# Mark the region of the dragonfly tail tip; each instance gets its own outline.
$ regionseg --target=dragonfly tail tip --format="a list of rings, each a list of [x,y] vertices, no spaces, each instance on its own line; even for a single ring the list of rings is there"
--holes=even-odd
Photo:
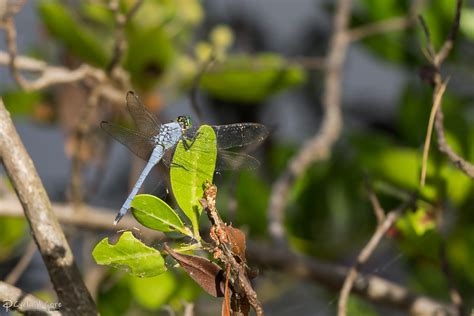
[[[122,219],[123,215],[119,214],[118,214],[115,219],[114,222],[114,226],[118,224],[118,222]]]

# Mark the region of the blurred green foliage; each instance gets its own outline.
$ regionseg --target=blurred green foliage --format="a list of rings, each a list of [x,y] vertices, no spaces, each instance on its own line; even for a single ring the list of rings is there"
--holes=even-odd
[[[410,78],[404,89],[394,118],[382,129],[372,126],[361,129],[346,125],[345,132],[330,159],[310,167],[293,187],[285,214],[285,223],[292,245],[300,251],[328,260],[337,260],[362,248],[375,228],[376,223],[364,186],[365,173],[369,175],[384,208],[388,211],[399,205],[407,191],[419,191],[422,148],[432,101],[432,88],[416,78]],[[198,27],[205,19],[203,5],[197,0],[148,0],[124,30],[128,48],[121,64],[130,74],[134,89],[149,92],[159,86],[169,88],[178,96],[187,93],[195,76],[212,54],[217,60],[202,77],[200,88],[213,98],[233,104],[257,104],[282,91],[287,90],[310,80],[303,68],[287,63],[284,57],[275,53],[237,54],[232,49],[234,37],[232,30],[220,25],[210,31],[206,41],[193,44],[194,51],[189,49]],[[445,276],[439,271],[439,247],[446,242],[447,259],[452,267],[454,278],[463,294],[474,292],[474,211],[474,190],[472,181],[439,154],[434,139],[430,153],[427,184],[421,191],[417,207],[398,220],[390,239],[400,253],[386,260],[385,270],[396,264],[405,267],[410,284],[427,294],[449,301]],[[63,1],[41,0],[38,4],[41,19],[53,40],[63,48],[65,55],[104,69],[110,63],[114,42],[114,19],[105,1],[85,1],[72,6]],[[272,140],[263,157],[261,170],[254,172],[241,172],[232,184],[228,177],[219,178],[219,208],[252,238],[265,238],[267,233],[266,214],[272,185],[301,145]],[[153,311],[169,304],[178,310],[181,299],[194,300],[201,291],[187,276],[171,271],[145,280],[116,273],[108,276],[100,290],[98,304],[102,315],[124,315],[133,307]],[[427,62],[420,50],[426,41],[420,27],[365,38],[360,45],[365,51],[415,76],[420,66]],[[443,102],[447,138],[450,145],[470,161],[474,161],[474,127],[472,115],[472,103],[460,89],[451,89],[451,82]],[[362,0],[353,13],[351,25],[355,27],[369,23],[406,15],[412,1],[384,0]],[[447,35],[454,12],[453,1],[433,1],[422,11],[435,46],[439,47]],[[8,258],[21,241],[25,231],[25,221],[0,217],[0,261]],[[45,92],[30,93],[11,91],[2,96],[12,114],[31,114],[38,103],[45,99]],[[474,11],[464,7],[458,46],[472,49],[474,37]],[[348,306],[350,314],[375,314],[371,308],[352,296]],[[176,190],[179,204],[192,219],[195,205],[184,205],[190,199]],[[471,65],[457,64],[463,61],[455,50],[448,61],[472,73]],[[436,220],[441,205],[445,210],[448,224]],[[135,1],[122,0],[120,9],[125,13]],[[226,211],[233,197],[237,200],[235,214]],[[164,210],[162,203],[153,200],[151,210]],[[148,223],[152,213],[146,213],[145,225],[157,229],[162,226]],[[138,196],[135,207],[152,202]],[[127,236],[140,249],[146,246],[132,236]],[[473,298],[467,297],[467,304],[474,304]],[[178,175],[178,182],[188,176]],[[471,57],[467,48],[464,58]],[[188,184],[197,187],[198,181]],[[103,244],[107,249],[112,245]]]

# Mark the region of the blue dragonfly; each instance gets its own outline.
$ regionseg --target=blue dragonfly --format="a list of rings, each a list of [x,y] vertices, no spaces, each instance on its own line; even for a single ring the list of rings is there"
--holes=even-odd
[[[129,91],[126,98],[128,110],[135,124],[136,129],[130,129],[105,121],[101,122],[101,128],[111,136],[124,145],[140,158],[144,159],[147,163],[126,200],[115,218],[114,224],[117,224],[130,208],[132,201],[138,192],[152,168],[162,160],[169,166],[174,167],[169,158],[179,141],[183,141],[184,148],[189,149],[198,135],[197,128],[193,128],[189,116],[178,116],[176,120],[165,124],[159,124],[155,117],[143,105],[136,94]],[[231,148],[248,147],[253,147],[261,143],[268,135],[268,131],[264,125],[255,123],[239,123],[226,125],[212,126],[216,134],[218,152],[216,170],[249,169],[256,169],[259,165],[259,161],[249,155],[226,150]],[[176,166],[185,168],[187,166]]]

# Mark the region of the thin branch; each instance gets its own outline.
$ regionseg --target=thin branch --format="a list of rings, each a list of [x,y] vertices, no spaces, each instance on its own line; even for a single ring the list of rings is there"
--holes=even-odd
[[[338,316],[345,316],[348,299],[352,288],[362,265],[366,263],[380,242],[383,237],[392,226],[396,220],[400,217],[410,204],[414,202],[415,197],[406,202],[402,203],[397,209],[390,212],[386,215],[384,219],[379,225],[367,244],[362,250],[357,258],[356,262],[350,269],[343,284],[340,295],[338,305]]]
[[[78,212],[72,204],[54,203],[52,205],[53,211],[61,223],[67,225],[73,225],[77,227],[90,230],[107,231],[125,230],[137,226],[137,222],[132,217],[125,217],[117,225],[113,225],[114,215],[116,211],[112,209],[81,205]],[[0,199],[0,216],[19,217],[25,216],[21,209],[21,205],[18,200],[11,197],[8,197]],[[164,239],[164,234],[144,227],[140,229],[141,235],[148,239]]]
[[[9,115],[2,102],[0,102],[0,158],[22,205],[34,239],[42,256],[59,300],[63,304],[64,312],[73,315],[96,315],[97,313],[94,303],[82,280],[80,272],[74,261],[74,257],[63,232],[52,210],[50,202],[36,170],[19,137]]]
[[[375,193],[373,188],[367,177],[365,179],[365,184],[368,195],[369,201],[370,201],[375,215],[377,219],[377,223],[380,225],[385,219],[385,212],[381,205],[379,200],[376,194]]]
[[[235,259],[236,253],[232,250],[231,239],[226,232],[228,227],[222,220],[216,207],[217,187],[207,182],[203,200],[202,198],[201,203],[212,225],[211,231],[216,231],[214,239],[211,232],[211,238],[219,250],[213,254],[225,264],[230,266],[235,276],[233,279],[234,290],[241,289],[239,296],[242,296],[246,298],[254,310],[257,316],[263,316],[264,312],[263,308],[251,283],[248,277],[244,258],[242,263],[240,263]],[[245,249],[239,249],[239,251],[245,252]]]
[[[457,36],[460,24],[462,4],[463,0],[458,0],[456,4],[455,16],[448,36],[443,45],[439,51],[436,55],[433,63],[439,67],[449,55],[454,45],[454,42]]]
[[[15,310],[21,313],[28,315],[63,315],[61,312],[53,310],[62,306],[61,302],[51,304],[44,301],[31,294],[25,292],[20,289],[5,282],[0,281],[0,298],[1,308],[8,308],[7,313],[9,309],[10,310]]]
[[[95,82],[104,82],[104,87],[101,92],[101,96],[114,103],[119,103],[123,101],[123,96],[124,92],[114,87],[111,83],[107,82],[107,77],[104,71],[90,66],[91,65],[84,64],[73,70],[63,67],[47,65],[47,63],[31,58],[23,56],[17,56],[15,59],[16,68],[20,70],[28,71],[41,74],[38,78],[32,81],[28,81],[28,85],[25,87],[25,91],[35,91],[56,85],[91,80]],[[4,51],[0,51],[0,65],[9,65],[11,61],[11,57]]]
[[[332,263],[326,263],[311,257],[296,254],[290,250],[267,243],[247,242],[247,257],[250,262],[257,264],[263,267],[286,272],[305,281],[310,280],[314,281],[328,288],[336,290],[340,289],[349,271],[348,268]],[[419,315],[439,315],[460,316],[457,312],[457,308],[451,304],[446,304],[426,296],[413,293],[406,288],[398,284],[374,275],[368,274],[360,273],[357,278],[352,291],[361,297],[373,303],[381,304],[403,310],[404,314]]]
[[[398,17],[373,23],[355,28],[350,31],[349,34],[350,39],[352,42],[359,41],[365,38],[372,36],[405,29],[413,26],[417,22],[410,16],[406,17]]]
[[[407,16],[397,17],[392,18],[364,25],[354,28],[348,32],[348,36],[352,42],[361,40],[367,37],[405,29],[412,27],[416,24],[417,18],[416,20],[417,14],[424,5],[425,0],[414,0],[410,8],[409,12]]]
[[[439,254],[441,263],[442,271],[445,276],[448,283],[449,289],[449,294],[452,302],[458,309],[460,315],[465,315],[464,307],[463,304],[463,300],[457,287],[455,283],[456,283],[452,274],[451,268],[446,254],[446,244],[444,240],[440,244]]]
[[[22,89],[26,89],[28,86],[28,82],[21,75],[19,71],[16,66],[17,47],[16,42],[16,36],[17,38],[16,30],[14,22],[13,14],[5,19],[3,26],[5,30],[6,34],[6,39],[8,52],[10,57],[10,61],[9,66],[13,77],[18,84]]]
[[[468,161],[463,158],[455,152],[447,142],[444,131],[444,115],[440,108],[439,108],[436,115],[435,128],[437,135],[438,145],[438,149],[448,157],[448,158],[455,166],[472,179],[474,179],[474,165]]]
[[[334,31],[329,45],[329,49],[326,60],[324,89],[322,99],[325,115],[319,132],[311,139],[305,143],[303,147],[296,156],[292,158],[283,174],[278,179],[273,186],[268,211],[269,231],[273,239],[281,244],[286,242],[285,232],[283,225],[284,211],[290,190],[296,179],[314,162],[327,159],[330,155],[332,147],[340,135],[342,122],[340,110],[341,102],[341,77],[342,69],[349,43],[347,35],[347,29],[349,21],[351,8],[351,0],[339,0],[334,19]]]
[[[422,167],[420,181],[420,185],[422,188],[425,184],[426,175],[427,171],[428,159],[429,152],[432,135],[433,127],[435,120],[436,115],[441,105],[442,99],[446,89],[449,78],[439,86],[440,87],[436,86],[434,92],[433,103],[428,124],[427,132],[424,144],[423,156],[422,161]]]
[[[123,56],[127,44],[124,35],[125,27],[133,17],[136,13],[142,4],[144,0],[136,0],[131,8],[125,15],[120,12],[120,2],[117,0],[109,0],[109,9],[113,12],[115,19],[115,40],[113,54],[112,58],[107,68],[107,73],[109,74],[113,73],[116,67],[120,65],[120,62]]]
[[[71,191],[71,199],[74,205],[77,207],[83,202],[83,179],[82,174],[83,168],[82,149],[85,144],[87,136],[92,124],[91,115],[98,105],[100,100],[100,92],[102,89],[102,85],[98,85],[93,88],[88,97],[86,105],[82,108],[79,115],[78,124],[75,129],[74,140],[74,147],[72,153],[72,162],[71,181],[70,185]]]
[[[36,245],[34,241],[30,241],[27,246],[23,254],[18,262],[8,275],[6,276],[5,281],[5,282],[10,284],[15,285],[29,265],[37,249]]]
[[[449,33],[446,39],[438,53],[435,53],[433,47],[430,37],[429,30],[423,18],[420,16],[420,22],[423,28],[426,37],[428,50],[434,52],[430,52],[429,61],[435,69],[432,80],[435,86],[433,96],[433,106],[432,113],[436,113],[435,122],[435,126],[438,142],[438,149],[447,156],[448,159],[459,169],[472,179],[474,179],[474,165],[469,162],[456,153],[447,142],[446,140],[444,128],[444,118],[441,107],[442,97],[442,92],[445,84],[440,72],[440,68],[442,64],[448,56],[452,49],[459,29],[461,14],[462,0],[458,0],[456,4],[456,13]],[[423,164],[420,184],[424,185],[424,175],[426,171],[427,152]],[[430,146],[425,144],[425,152],[429,150],[426,146]],[[427,135],[427,140],[429,140],[430,135]],[[427,134],[431,134],[429,128]]]
[[[305,280],[310,279],[329,288],[336,290],[340,289],[348,272],[348,268],[330,263],[325,263],[314,258],[298,255],[290,250],[267,244],[258,243],[247,241],[247,261],[266,267],[288,272]],[[397,284],[376,276],[360,273],[354,285],[353,292],[358,294],[367,300],[408,311],[415,315],[437,311],[447,311],[445,315],[456,315],[456,307],[451,305],[442,303],[428,297],[411,293],[405,288]],[[113,209],[93,207],[83,205],[84,211],[74,212],[72,205],[54,203],[53,209],[61,223],[75,226],[80,228],[92,230],[105,230],[112,231],[130,228],[136,224],[132,218],[126,217],[114,227],[112,223],[115,216]],[[17,201],[10,198],[0,200],[0,216],[9,216],[20,217],[24,216]],[[163,234],[145,228],[141,230],[141,235],[150,238],[163,238]]]

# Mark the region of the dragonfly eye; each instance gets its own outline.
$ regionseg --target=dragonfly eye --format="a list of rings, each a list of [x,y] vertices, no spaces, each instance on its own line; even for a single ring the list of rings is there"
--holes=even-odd
[[[192,127],[192,124],[190,116],[178,116],[177,121],[184,130],[188,129]]]

